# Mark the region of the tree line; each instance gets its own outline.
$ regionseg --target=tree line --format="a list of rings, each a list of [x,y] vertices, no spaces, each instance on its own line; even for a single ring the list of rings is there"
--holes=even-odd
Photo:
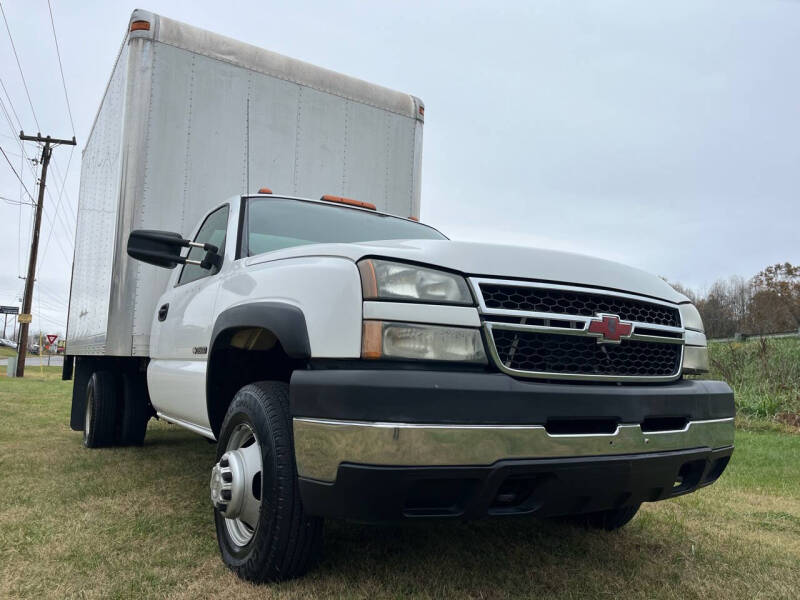
[[[800,330],[800,265],[795,266],[787,262],[768,266],[750,279],[737,276],[718,280],[702,293],[687,288],[678,283],[672,283],[673,287],[690,298],[696,305],[702,317],[708,338],[732,337],[738,333],[753,335],[788,332]]]

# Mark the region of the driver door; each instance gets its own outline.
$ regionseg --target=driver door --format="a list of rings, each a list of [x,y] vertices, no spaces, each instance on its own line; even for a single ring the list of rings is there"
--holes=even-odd
[[[213,315],[219,285],[218,268],[205,269],[196,265],[184,264],[173,286],[164,293],[159,300],[151,331],[151,358],[147,373],[151,402],[162,417],[179,423],[206,435],[211,435],[206,404],[205,390],[208,349],[213,326]],[[208,214],[193,241],[213,244],[219,248],[224,262],[224,252],[230,207],[225,205]],[[187,258],[200,261],[206,253],[198,248],[192,248]]]

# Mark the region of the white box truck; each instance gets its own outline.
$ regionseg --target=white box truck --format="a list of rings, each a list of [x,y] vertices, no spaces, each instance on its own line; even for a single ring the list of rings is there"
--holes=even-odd
[[[537,249],[451,241],[439,231],[418,222],[423,105],[416,97],[381,88],[138,10],[133,16],[83,157],[64,377],[74,379],[71,422],[89,448],[143,443],[148,421],[156,416],[217,442],[217,462],[210,466],[210,493],[220,554],[229,567],[249,581],[274,581],[302,575],[319,556],[323,517],[377,521],[522,515],[566,517],[607,531],[627,524],[642,504],[693,492],[720,477],[733,451],[734,396],[726,383],[685,377],[708,370],[706,340],[697,309],[657,276],[599,258]]]

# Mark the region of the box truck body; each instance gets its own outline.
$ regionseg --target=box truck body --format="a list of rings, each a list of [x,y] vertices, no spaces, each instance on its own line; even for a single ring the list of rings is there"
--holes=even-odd
[[[150,329],[157,299],[164,290],[169,272],[154,273],[125,255],[128,233],[134,229],[170,230],[188,236],[208,209],[234,194],[254,192],[265,185],[278,193],[307,197],[333,194],[373,202],[380,210],[406,217],[419,217],[423,104],[415,97],[352,78],[138,9],[133,15],[83,154],[76,238],[69,309],[67,354],[74,355],[148,356]]]

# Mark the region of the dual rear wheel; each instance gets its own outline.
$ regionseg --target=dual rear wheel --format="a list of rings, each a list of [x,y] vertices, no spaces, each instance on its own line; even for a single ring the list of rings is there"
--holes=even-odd
[[[142,445],[151,413],[144,380],[139,374],[131,373],[117,374],[108,370],[93,372],[87,384],[83,434],[83,444],[89,448],[112,446]]]

